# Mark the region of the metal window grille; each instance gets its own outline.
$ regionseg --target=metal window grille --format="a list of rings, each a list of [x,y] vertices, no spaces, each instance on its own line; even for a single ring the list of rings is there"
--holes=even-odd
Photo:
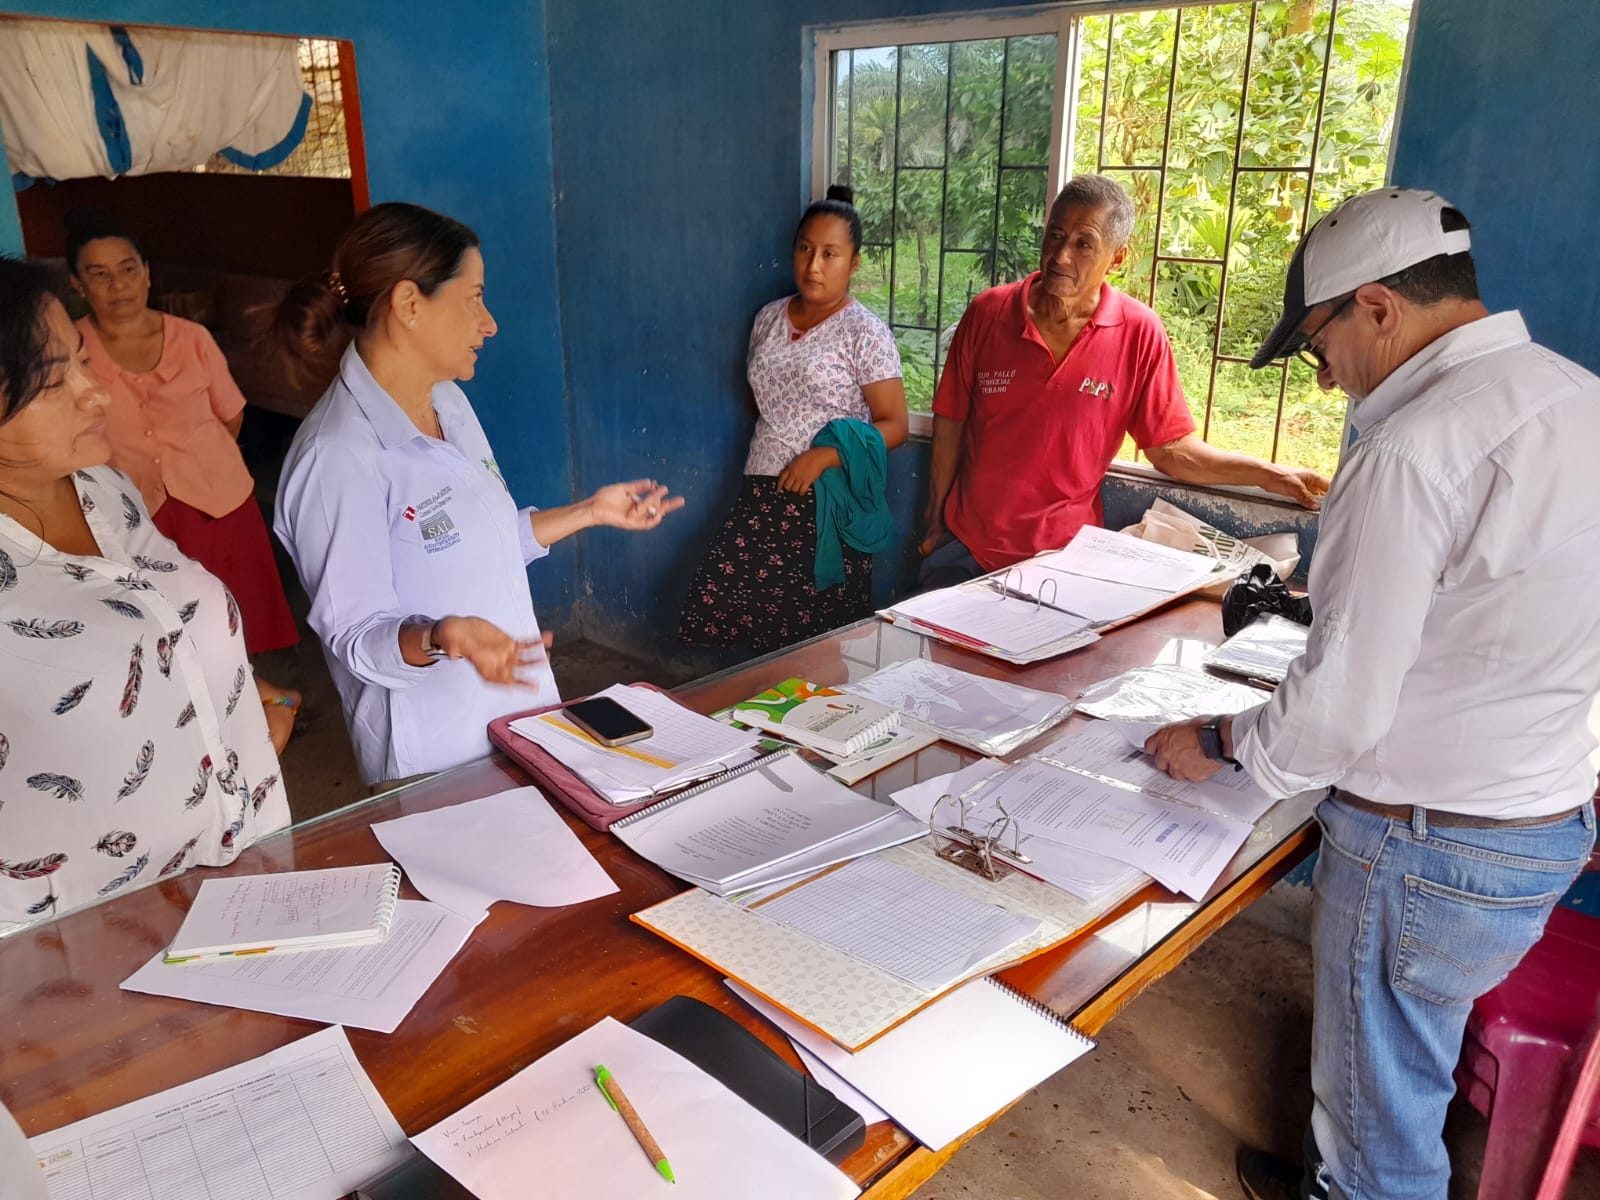
[[[342,87],[339,42],[325,39],[298,39],[298,58],[306,90],[312,99],[305,135],[301,143],[282,163],[260,172],[237,166],[218,154],[195,169],[209,173],[245,174],[350,179],[352,174],[346,126],[346,113]]]
[[[1155,9],[1111,5],[1066,11],[1059,35],[994,36],[850,47],[828,53],[827,177],[855,186],[865,234],[856,294],[890,324],[900,346],[911,408],[926,412],[950,336],[973,293],[995,283],[1020,278],[1035,267],[1047,199],[1063,180],[1051,162],[1118,178],[1134,197],[1137,221],[1128,259],[1112,281],[1156,309],[1168,326],[1196,422],[1211,442],[1230,448],[1331,470],[1343,438],[1343,401],[1319,396],[1310,371],[1293,362],[1260,373],[1247,370],[1249,354],[1270,325],[1289,254],[1303,229],[1342,196],[1383,183],[1409,12],[1398,0],[1264,0],[1260,3],[1194,4]],[[1042,139],[1052,120],[1064,132],[1065,154]],[[980,190],[992,202],[985,220],[970,219]],[[974,120],[975,100],[983,100],[992,119]],[[1376,27],[1384,40],[1377,52],[1365,41]]]

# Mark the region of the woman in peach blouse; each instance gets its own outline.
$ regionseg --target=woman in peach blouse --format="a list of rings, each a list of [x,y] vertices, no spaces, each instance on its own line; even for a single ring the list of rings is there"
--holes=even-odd
[[[132,236],[101,216],[81,220],[68,233],[67,257],[74,287],[87,300],[93,313],[78,322],[94,372],[112,397],[107,412],[112,466],[126,474],[139,489],[158,529],[225,583],[237,602],[249,655],[295,645],[299,636],[278,574],[267,530],[254,496],[254,484],[236,443],[245,403],[219,348],[204,326],[149,308],[150,270]],[[287,742],[300,696],[256,677],[277,749]]]

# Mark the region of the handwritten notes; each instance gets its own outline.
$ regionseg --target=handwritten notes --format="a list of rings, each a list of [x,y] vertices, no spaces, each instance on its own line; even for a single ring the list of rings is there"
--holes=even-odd
[[[654,1196],[679,1200],[741,1200],[756,1196],[801,1196],[843,1200],[858,1194],[850,1180],[809,1148],[679,1055],[608,1017],[561,1046],[449,1118],[412,1138],[417,1147],[481,1200],[518,1200],[529,1195],[581,1196],[588,1200],[633,1200]],[[603,1062],[613,1071],[672,1164],[678,1181],[674,1187],[657,1175],[619,1115],[610,1108],[592,1081],[595,1064]]]

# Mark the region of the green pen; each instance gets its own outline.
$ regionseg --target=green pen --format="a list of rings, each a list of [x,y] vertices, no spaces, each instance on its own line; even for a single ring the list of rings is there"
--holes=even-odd
[[[676,1180],[670,1165],[656,1140],[645,1126],[614,1075],[604,1065],[596,1065],[595,1070],[595,1083],[612,1109],[621,1115],[634,1137],[660,1175],[667,1181],[675,1184]]]

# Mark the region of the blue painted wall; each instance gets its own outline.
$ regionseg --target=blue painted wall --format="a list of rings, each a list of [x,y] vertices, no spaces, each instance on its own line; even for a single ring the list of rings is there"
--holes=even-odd
[[[1594,66],[1600,55],[1600,10],[1589,0],[1476,0],[1420,0],[1394,171],[1397,183],[1434,188],[1460,206],[1473,223],[1474,254],[1485,299],[1491,308],[1521,308],[1534,338],[1592,368],[1600,371],[1600,291],[1595,277],[1597,197],[1600,193],[1600,77]]]
[[[349,39],[354,42],[372,199],[415,201],[471,224],[484,242],[490,303],[501,327],[468,391],[493,444],[504,475],[521,502],[545,505],[566,501],[573,492],[562,365],[551,188],[550,111],[543,0],[461,0],[426,6],[308,0],[27,0],[8,9],[41,16]],[[569,541],[531,571],[536,601],[549,627],[568,622],[576,593],[577,552]],[[20,249],[14,204],[0,197],[0,248]]]

